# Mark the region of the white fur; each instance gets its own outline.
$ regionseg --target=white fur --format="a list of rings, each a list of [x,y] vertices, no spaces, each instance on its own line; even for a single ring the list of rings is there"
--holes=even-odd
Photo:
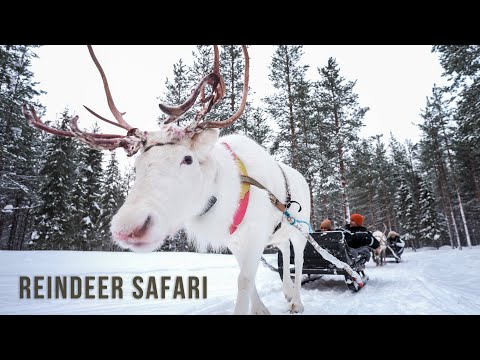
[[[289,263],[289,240],[291,240],[296,254],[295,265],[296,274],[294,285],[285,266],[283,290],[291,312],[300,312],[304,310],[300,298],[301,277],[303,265],[303,253],[306,241],[295,228],[284,221],[281,228],[272,236],[274,228],[282,219],[282,213],[270,203],[267,192],[254,186],[250,186],[250,201],[244,218],[234,235],[229,235],[229,229],[239,202],[240,182],[239,172],[232,155],[222,142],[226,142],[243,162],[249,175],[270,190],[280,201],[285,202],[286,196],[284,178],[277,162],[257,143],[242,135],[234,135],[218,138],[218,130],[209,129],[197,134],[191,139],[178,136],[178,129],[170,125],[159,131],[148,134],[148,141],[146,145],[169,142],[175,134],[174,145],[156,146],[136,158],[136,181],[125,203],[112,220],[111,229],[115,240],[123,247],[138,251],[151,251],[162,244],[166,236],[174,234],[179,228],[184,227],[191,240],[195,242],[200,250],[206,250],[208,245],[214,247],[227,246],[235,256],[239,264],[238,289],[235,314],[247,313],[251,302],[250,313],[265,314],[268,310],[259,298],[255,284],[255,276],[264,247],[269,244],[279,247],[283,254],[285,264]],[[292,199],[299,202],[303,209],[299,214],[296,203],[288,211],[299,220],[310,221],[310,201],[308,184],[300,173],[285,164],[281,164],[287,177]],[[145,235],[140,238],[128,236],[129,242],[121,239],[143,225],[148,216],[153,220]],[[217,202],[207,213],[199,217],[211,196],[216,196]],[[194,162],[190,165],[181,163],[186,154],[192,156]]]

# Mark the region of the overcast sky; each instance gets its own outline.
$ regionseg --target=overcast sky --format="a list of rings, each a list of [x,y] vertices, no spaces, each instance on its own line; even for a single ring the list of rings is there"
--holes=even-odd
[[[419,114],[434,84],[445,85],[445,79],[441,77],[442,70],[436,53],[431,53],[431,45],[419,46],[359,46],[305,45],[302,63],[310,65],[307,78],[314,80],[319,79],[317,68],[325,66],[329,57],[335,57],[340,67],[340,74],[348,80],[356,80],[355,92],[359,94],[359,104],[370,108],[365,117],[361,136],[383,134],[386,143],[391,131],[400,142],[409,139],[415,142],[419,140],[419,130],[411,123],[419,123],[421,119]],[[188,66],[193,63],[192,53],[196,47],[183,45],[125,46],[94,46],[95,52],[107,75],[112,93],[118,109],[126,112],[125,118],[131,125],[147,130],[155,130],[157,118],[160,114],[157,97],[164,92],[166,77],[173,78],[173,66],[181,57]],[[41,101],[47,108],[45,119],[54,119],[66,107],[80,117],[80,126],[89,129],[94,119],[81,105],[86,105],[107,118],[111,118],[100,77],[86,46],[46,46],[36,49],[39,58],[33,60],[32,69],[40,88],[48,93],[41,97]],[[273,88],[268,78],[269,67],[275,47],[268,45],[253,45],[249,48],[250,60],[250,83],[252,98],[255,102],[270,94]],[[118,133],[119,129],[109,125],[101,126],[104,131]]]

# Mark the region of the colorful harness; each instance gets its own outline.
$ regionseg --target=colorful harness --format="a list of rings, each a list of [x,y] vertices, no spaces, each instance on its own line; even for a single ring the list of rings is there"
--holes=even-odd
[[[243,220],[248,206],[249,201],[250,189],[250,184],[245,182],[241,182],[240,195],[240,202],[233,219],[233,223],[230,226],[230,234],[234,233]],[[233,156],[237,166],[242,177],[243,176],[248,176],[246,168],[244,164],[236,154],[235,154],[227,143],[223,142],[222,144],[228,149]]]
[[[232,154],[238,169],[239,169],[241,182],[240,195],[240,199],[238,207],[234,215],[233,222],[229,227],[230,235],[234,233],[243,220],[248,207],[250,192],[250,185],[253,185],[268,192],[271,203],[286,216],[288,222],[293,225],[297,222],[307,224],[312,232],[310,225],[307,222],[298,220],[291,216],[288,209],[292,203],[297,203],[300,207],[299,211],[301,211],[301,206],[296,201],[292,201],[286,176],[284,171],[279,164],[279,166],[284,178],[286,188],[287,202],[284,204],[277,199],[269,190],[253,178],[249,177],[245,166],[241,159],[236,155],[228,144],[224,142],[222,143],[229,151]],[[203,215],[209,211],[217,201],[216,197],[212,196],[209,200],[205,210],[199,216]],[[281,220],[274,229],[273,234],[281,227]]]

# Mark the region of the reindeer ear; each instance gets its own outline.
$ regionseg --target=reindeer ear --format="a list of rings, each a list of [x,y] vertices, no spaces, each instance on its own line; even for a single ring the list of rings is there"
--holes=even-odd
[[[210,128],[212,129],[207,129],[197,133],[192,137],[191,147],[196,153],[200,162],[204,160],[208,155],[212,149],[219,137],[219,129]]]

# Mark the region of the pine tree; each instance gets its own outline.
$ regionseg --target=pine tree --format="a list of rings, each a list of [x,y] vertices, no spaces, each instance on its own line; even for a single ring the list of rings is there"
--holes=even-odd
[[[267,148],[272,140],[271,130],[267,122],[267,118],[264,110],[258,107],[252,108],[251,109],[249,105],[249,111],[243,114],[242,117],[246,121],[241,121],[241,127],[240,132],[248,136],[264,147]]]
[[[191,84],[197,84],[199,81],[201,79],[212,71],[214,62],[214,56],[213,49],[211,45],[197,45],[197,51],[192,53],[194,60],[193,66],[189,70],[188,74],[188,79]]]
[[[379,207],[375,202],[376,192],[376,186],[378,186],[378,180],[374,171],[376,166],[373,161],[374,155],[374,151],[371,139],[363,139],[357,144],[353,144],[352,151],[356,156],[347,158],[345,160],[347,170],[345,175],[349,180],[349,199],[351,207],[357,212],[363,214],[368,220],[369,226],[376,226]],[[344,221],[342,215],[342,222]]]
[[[188,241],[187,235],[183,229],[172,236],[168,237],[162,245],[159,251],[170,252],[196,252],[195,246]]]
[[[36,57],[33,50],[36,46],[14,45],[0,45],[0,210],[8,207],[10,211],[0,211],[0,248],[4,247],[8,249],[22,248],[26,235],[29,231],[33,219],[31,215],[33,210],[37,205],[37,177],[39,168],[41,149],[39,142],[40,134],[30,127],[23,116],[21,108],[23,103],[29,103],[36,106],[40,114],[42,109],[38,104],[32,104],[32,98],[41,93],[36,88],[36,84],[33,80],[33,74],[29,69],[32,58]]]
[[[418,229],[419,219],[418,202],[409,185],[407,180],[402,176],[400,180],[400,185],[396,194],[395,201],[395,206],[399,224],[400,226],[398,230],[401,233],[404,240],[411,242],[413,249],[418,247],[417,239],[420,239],[420,233]]]
[[[403,144],[397,141],[391,132],[389,141],[390,159],[390,171],[392,176],[391,183],[393,187],[393,192],[396,193],[395,189],[400,189],[404,188],[404,196],[409,196],[408,201],[403,197],[399,198],[399,194],[397,193],[395,202],[399,216],[401,231],[408,233],[413,243],[414,247],[420,246],[417,241],[420,237],[420,231],[418,218],[419,214],[419,208],[420,186],[421,179],[416,168],[418,167],[417,144],[413,144],[408,140]],[[402,206],[406,207],[402,210]]]
[[[93,148],[87,146],[82,143],[78,143],[75,160],[77,165],[76,174],[76,180],[74,184],[72,213],[75,219],[72,224],[75,226],[74,237],[75,246],[77,250],[92,250],[101,248],[101,240],[98,236],[98,231],[97,229],[101,211],[100,204],[100,197],[102,166],[102,152]],[[91,132],[97,132],[99,126],[95,125]]]
[[[318,69],[321,79],[315,85],[315,97],[316,106],[324,115],[323,121],[325,129],[331,137],[330,146],[335,152],[335,161],[340,180],[340,189],[342,189],[343,211],[344,221],[349,222],[350,213],[348,197],[348,186],[346,178],[345,160],[349,151],[358,139],[358,132],[363,125],[362,120],[369,108],[365,107],[361,107],[358,102],[358,95],[352,92],[356,82],[350,81],[346,82],[345,78],[340,75],[340,69],[334,58],[329,58],[327,66]]]
[[[454,229],[456,240],[461,250],[461,245],[455,212],[455,203],[450,194],[456,194],[459,201],[460,213],[465,231],[467,245],[471,246],[468,228],[463,210],[463,206],[456,182],[455,177],[450,168],[449,163],[449,148],[447,136],[445,128],[449,122],[448,112],[443,103],[439,89],[434,87],[432,93],[432,97],[428,98],[426,106],[421,115],[424,120],[419,126],[422,132],[422,138],[420,142],[421,154],[423,160],[422,165],[427,173],[433,173],[437,181],[437,190],[441,197],[448,221],[448,227]]]
[[[129,167],[124,170],[124,174],[125,174],[122,181],[122,191],[125,195],[125,197],[127,197],[135,181],[135,168],[133,167]]]
[[[425,180],[421,183],[420,204],[420,221],[421,229],[420,231],[422,239],[433,246],[438,247],[442,244],[441,239],[444,232],[442,228],[442,223],[438,213],[436,210],[436,202],[431,185]]]
[[[478,100],[480,96],[480,45],[439,45],[433,47],[433,51],[438,52],[441,64],[444,69],[444,74],[453,84],[446,90],[455,103],[453,117],[457,125],[455,131],[453,147],[454,159],[456,166],[456,173],[461,174],[467,173],[471,176],[463,176],[458,179],[459,195],[465,199],[470,199],[465,205],[465,218],[470,215],[470,219],[477,219],[480,215],[480,115],[480,104]],[[480,232],[480,222],[469,220],[468,228],[472,230],[472,234]],[[476,242],[474,235],[471,242]]]
[[[282,159],[288,164],[297,169],[300,160],[298,127],[301,96],[305,95],[304,87],[307,67],[299,64],[303,51],[303,46],[281,45],[277,46],[271,62],[269,77],[277,91],[272,95],[264,99],[267,105],[267,109],[273,119],[278,123],[280,130],[274,143],[274,148]]]
[[[123,204],[125,200],[125,193],[122,184],[122,179],[118,167],[118,163],[115,152],[111,152],[110,159],[102,177],[102,184],[100,200],[100,209],[101,209],[98,221],[97,234],[101,242],[100,246],[104,249],[113,250],[113,242],[111,241],[110,224],[111,220],[118,210]]]
[[[186,99],[190,96],[191,92],[192,85],[189,79],[188,69],[181,59],[177,63],[173,65],[173,81],[171,81],[167,78],[165,83],[166,87],[166,92],[164,96],[160,97],[160,101],[165,104],[173,106],[177,106],[185,102]],[[177,120],[177,126],[186,121],[184,120],[192,117],[191,110],[186,114]],[[165,116],[161,116],[158,120],[159,125],[165,121]]]
[[[215,118],[219,120],[225,120],[232,116],[238,109],[242,100],[244,80],[244,63],[242,47],[238,45],[222,45],[220,53],[220,72],[224,80],[226,91],[225,96],[220,103],[216,105],[215,112]],[[237,132],[241,128],[247,129],[247,118],[249,117],[250,105],[238,120],[231,125],[221,130],[221,135],[224,135]]]
[[[44,151],[42,155],[44,161],[39,173],[40,189],[39,193],[40,201],[39,207],[35,209],[35,223],[34,230],[31,237],[32,240],[30,244],[34,249],[72,249],[71,245],[72,225],[71,208],[70,203],[72,186],[75,176],[75,165],[73,161],[75,144],[74,140],[71,138],[49,135],[44,141]],[[61,115],[61,121],[57,128],[64,130],[68,130],[67,125],[70,117],[66,109]]]
[[[297,170],[305,177],[310,189],[310,201],[313,205],[316,196],[314,189],[318,176],[317,142],[315,140],[316,133],[314,128],[315,124],[314,109],[311,97],[311,84],[306,78],[306,72],[309,66],[299,65],[303,54],[303,46],[280,45],[276,47],[270,67],[269,79],[277,90],[274,94],[263,99],[267,106],[267,110],[272,118],[278,123],[279,130],[270,149],[271,153],[276,155],[283,161]],[[312,206],[310,222],[315,226],[317,219],[314,206]]]
[[[385,224],[388,229],[397,228],[397,223],[394,206],[395,200],[395,191],[394,176],[392,171],[390,171],[391,167],[387,155],[387,151],[383,142],[381,134],[374,137],[374,152],[372,160],[373,162],[373,176],[375,180],[374,185],[375,193],[374,202],[378,212],[375,223],[376,223],[377,228],[382,228],[379,226]]]

